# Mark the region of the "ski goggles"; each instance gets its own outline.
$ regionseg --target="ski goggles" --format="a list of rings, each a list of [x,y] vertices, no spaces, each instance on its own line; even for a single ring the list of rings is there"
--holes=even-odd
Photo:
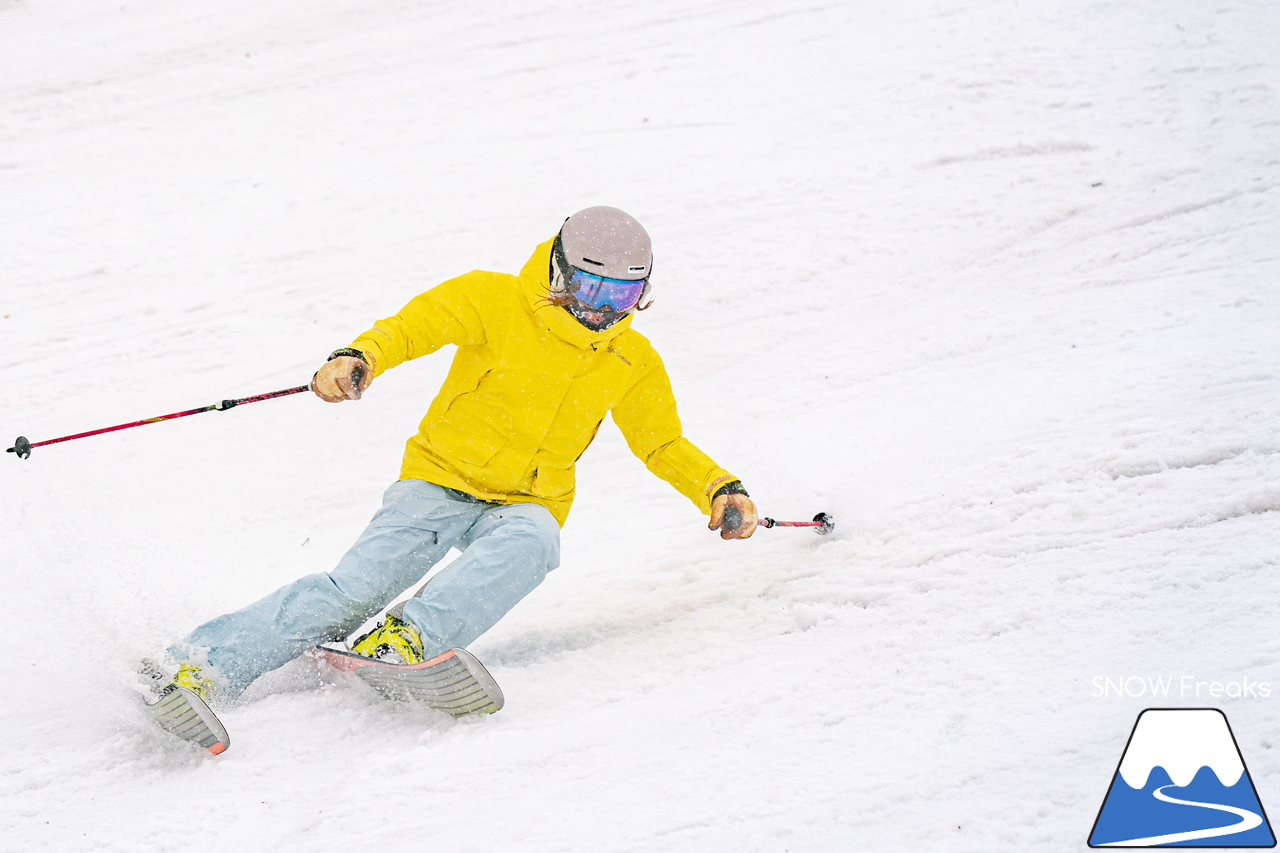
[[[635,307],[642,295],[647,284],[647,278],[638,280],[623,280],[604,277],[571,267],[574,271],[569,279],[567,290],[582,303],[592,309],[598,310],[608,305],[616,312],[620,313]]]

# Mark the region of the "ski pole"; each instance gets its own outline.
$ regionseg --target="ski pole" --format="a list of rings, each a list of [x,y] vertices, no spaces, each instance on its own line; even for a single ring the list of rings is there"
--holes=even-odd
[[[211,405],[81,433],[37,442],[32,442],[22,435],[17,438],[13,447],[8,448],[6,452],[14,453],[20,458],[29,458],[32,448],[40,446],[58,443],[168,420],[184,417],[210,411],[224,411],[243,404],[273,399],[300,393],[311,390],[310,384],[297,387],[235,399],[227,399]]]
[[[835,522],[834,517],[827,513],[821,511],[810,521],[777,521],[771,518],[763,517],[759,519],[758,525],[765,528],[780,527],[813,527],[818,535],[827,535],[833,531]],[[726,507],[723,518],[722,526],[729,530],[736,530],[743,522],[742,515],[736,507]]]

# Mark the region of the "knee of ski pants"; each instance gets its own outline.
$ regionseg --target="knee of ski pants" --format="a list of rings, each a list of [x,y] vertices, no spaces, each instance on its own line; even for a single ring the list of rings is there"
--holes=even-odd
[[[375,585],[351,587],[329,573],[315,573],[301,578],[284,590],[273,615],[276,629],[285,636],[303,638],[322,636],[337,637],[353,623],[357,624],[379,610],[390,593],[380,590]]]

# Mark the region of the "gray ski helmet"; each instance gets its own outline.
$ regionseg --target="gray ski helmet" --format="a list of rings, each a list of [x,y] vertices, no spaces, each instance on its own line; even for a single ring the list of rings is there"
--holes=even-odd
[[[628,280],[640,280],[649,277],[652,263],[652,250],[650,237],[638,221],[621,210],[606,206],[595,206],[580,211],[567,218],[560,231],[561,244],[566,260],[575,268],[608,278]]]

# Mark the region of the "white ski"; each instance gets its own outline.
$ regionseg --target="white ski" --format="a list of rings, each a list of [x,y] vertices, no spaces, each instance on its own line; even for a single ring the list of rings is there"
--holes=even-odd
[[[203,700],[188,688],[172,687],[165,692],[158,701],[148,706],[157,722],[162,728],[178,737],[196,744],[215,756],[230,747],[230,738],[225,728]]]
[[[472,714],[492,714],[504,707],[504,697],[496,682],[475,657],[464,649],[453,649],[422,663],[411,665],[389,663],[350,652],[321,646],[313,654],[339,671],[352,672],[385,697],[394,700],[416,700],[456,717]]]

